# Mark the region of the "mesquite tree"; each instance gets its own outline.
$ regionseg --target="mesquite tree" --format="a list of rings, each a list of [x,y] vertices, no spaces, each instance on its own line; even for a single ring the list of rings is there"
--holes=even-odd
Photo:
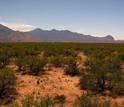
[[[91,58],[86,60],[85,63],[84,63],[87,68],[84,70],[83,75],[80,80],[80,85],[81,83],[82,88],[89,89],[93,89],[93,87],[100,88],[101,88],[102,92],[106,87],[106,86],[112,89],[116,85],[121,82],[124,82],[123,77],[123,75],[121,67],[121,62],[118,57],[114,56],[113,57],[105,58],[107,59]]]

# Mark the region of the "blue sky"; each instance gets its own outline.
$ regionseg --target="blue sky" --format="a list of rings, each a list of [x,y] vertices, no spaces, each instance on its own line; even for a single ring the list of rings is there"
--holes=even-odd
[[[62,30],[68,30],[88,35],[88,34],[101,37],[101,36],[112,35],[115,39],[116,40],[121,39],[119,40],[124,40],[124,0],[0,0],[0,24],[2,24],[14,30],[27,31],[32,30],[36,28],[40,28],[44,30],[49,30],[53,29]]]

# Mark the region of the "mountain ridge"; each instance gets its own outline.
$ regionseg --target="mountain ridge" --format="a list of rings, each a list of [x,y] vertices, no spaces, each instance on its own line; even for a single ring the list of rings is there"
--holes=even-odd
[[[7,41],[16,42],[45,42],[50,41],[50,42],[54,41],[57,42],[70,41],[74,42],[73,41],[81,42],[86,41],[102,41],[113,42],[115,41],[113,37],[110,35],[108,35],[104,37],[94,37],[90,35],[78,34],[80,33],[70,31],[68,30],[58,30],[54,29],[50,30],[44,30],[40,28],[37,28],[28,32],[25,32],[15,31],[7,27],[0,24],[0,41],[4,41],[5,43],[5,41],[9,42]]]
[[[79,41],[114,41],[114,38],[112,36],[108,35],[105,37],[94,37],[90,35],[88,35],[80,34],[76,32],[72,32],[68,30],[59,30],[61,31],[53,29],[51,30],[43,30],[39,28],[35,29],[31,31],[27,32],[35,36],[36,37],[38,37],[44,39],[48,39],[49,38],[54,40],[57,39],[61,40],[76,41],[74,40]]]

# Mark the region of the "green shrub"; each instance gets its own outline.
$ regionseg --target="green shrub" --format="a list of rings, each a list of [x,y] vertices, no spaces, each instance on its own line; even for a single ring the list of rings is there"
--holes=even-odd
[[[14,85],[15,81],[14,72],[12,69],[8,68],[2,68],[4,69],[0,69],[0,99],[2,95],[5,90],[6,89],[13,85]]]
[[[50,59],[50,63],[51,63],[56,67],[60,67],[61,65],[61,58],[59,57],[53,57]]]
[[[65,73],[73,76],[77,75],[81,75],[80,74],[79,70],[77,66],[77,62],[75,60],[73,63],[72,61],[70,65],[69,63],[69,66],[65,69]]]
[[[17,65],[20,71],[22,69],[20,68],[26,64],[26,59],[23,57],[25,56],[21,57],[17,57],[15,60],[15,65]]]
[[[110,107],[111,103],[111,101],[110,100],[106,101],[101,101],[99,97],[98,99],[96,96],[96,98],[92,96],[93,95],[88,96],[85,94],[82,95],[82,96],[77,99],[79,100],[76,100],[75,106],[84,107]]]
[[[72,64],[75,60],[75,58],[69,57],[65,58],[61,58],[61,63],[64,64]]]
[[[82,58],[81,56],[77,56],[77,60],[80,60],[81,62]]]
[[[53,48],[48,48],[46,49],[45,50],[43,56],[48,57],[57,55],[56,54],[55,50],[51,49]]]
[[[119,54],[119,58],[123,61],[124,61],[124,52],[120,52]]]
[[[124,91],[124,81],[123,83],[121,82],[119,83],[114,85],[113,88],[112,93],[120,95],[122,95],[122,94]]]
[[[34,98],[34,94],[28,94],[25,96],[26,97],[21,100],[21,105],[20,105],[17,103],[12,104],[11,107],[55,107],[55,103],[58,103],[55,101],[59,100],[61,103],[60,107],[62,106],[63,107],[63,104],[65,100],[66,99],[64,95],[59,95],[61,96],[58,95],[53,98],[48,95],[45,97],[36,97],[36,99]]]
[[[54,99],[55,103],[56,101],[62,103],[60,104],[64,104],[66,99],[67,98],[63,95],[56,95]]]
[[[67,56],[68,56],[72,54],[72,51],[70,50],[64,50],[64,55]]]
[[[25,97],[27,98],[23,98],[21,101],[22,105],[22,107],[32,107],[34,104],[34,95],[33,94],[29,95],[31,94],[27,94]]]
[[[34,72],[35,72],[37,76],[39,72],[42,71],[43,71],[44,68],[43,68],[47,62],[47,59],[45,58],[40,59],[36,57],[33,57],[29,58],[27,63],[29,68]]]
[[[0,68],[4,67],[9,63],[9,59],[7,55],[0,55]]]
[[[107,85],[109,87],[115,84],[118,84],[120,82],[124,83],[123,79],[123,75],[121,67],[121,63],[117,57],[115,56],[113,56],[107,59],[91,58],[86,60],[85,65],[88,66],[89,66],[85,71],[84,69],[83,75],[80,80],[80,85],[81,83],[82,88],[87,89],[93,89],[93,87],[99,88],[97,87],[101,88],[102,92],[104,90]]]
[[[75,62],[75,58],[69,57],[67,57],[67,64],[73,64]]]

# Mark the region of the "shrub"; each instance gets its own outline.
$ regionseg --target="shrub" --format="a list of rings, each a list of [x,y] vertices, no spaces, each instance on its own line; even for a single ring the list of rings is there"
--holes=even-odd
[[[15,63],[18,67],[20,71],[21,69],[21,67],[26,64],[26,60],[25,60],[24,56],[20,57],[18,57],[15,59]]]
[[[80,85],[81,83],[82,88],[87,89],[93,89],[93,87],[99,88],[97,87],[101,88],[102,92],[104,90],[106,86],[113,88],[114,87],[110,87],[115,85],[113,84],[118,84],[119,82],[123,82],[123,74],[121,68],[121,63],[117,57],[115,56],[113,56],[107,59],[93,59],[91,58],[86,60],[85,65],[89,66],[85,71],[84,69],[83,75],[80,80]]]
[[[60,104],[64,104],[66,97],[63,95],[56,95],[54,99],[55,101],[56,103],[56,101],[62,103]]]
[[[12,69],[8,68],[2,68],[4,69],[0,69],[0,98],[1,98],[3,93],[5,90],[6,89],[13,85],[14,85],[15,81],[15,78],[13,74],[14,74],[14,71]]]
[[[79,100],[76,100],[76,104],[74,105],[81,107],[110,107],[111,103],[111,101],[110,100],[106,101],[102,101],[98,98],[96,97],[95,99],[92,95],[88,96],[85,94],[82,95],[82,96],[77,99]]]
[[[55,51],[51,48],[49,48],[45,50],[43,55],[46,57],[53,56],[57,55],[56,54],[56,52],[53,52]]]
[[[22,99],[21,102],[21,106],[17,103],[12,104],[11,107],[55,107],[55,104],[58,99],[61,103],[61,106],[60,107],[62,106],[63,107],[63,104],[65,100],[66,99],[64,95],[59,95],[61,96],[58,95],[53,98],[48,95],[45,97],[37,97],[36,95],[36,99],[35,101],[34,94],[28,94],[25,96],[26,97]]]
[[[70,50],[64,50],[64,55],[67,56],[68,56],[72,54],[72,51]]]
[[[121,82],[119,83],[114,85],[113,88],[112,93],[115,94],[122,95],[122,92],[124,92],[124,81],[123,83]]]
[[[120,52],[119,54],[119,58],[123,61],[124,61],[124,52]]]
[[[27,94],[25,97],[27,98],[23,98],[21,101],[22,105],[22,107],[32,107],[34,103],[34,95],[33,94],[29,95],[31,94]]]
[[[45,97],[41,97],[40,100],[40,107],[54,107],[55,105],[54,99],[48,95]]]
[[[62,64],[72,64],[75,60],[75,58],[69,57],[65,58],[62,58],[61,61]]]
[[[72,61],[70,65],[69,63],[69,66],[65,69],[65,73],[73,76],[78,75],[80,75],[79,69],[77,67],[77,62],[75,60],[73,63]]]
[[[73,64],[75,62],[75,58],[69,57],[67,59],[67,64]]]
[[[32,71],[36,73],[37,76],[39,72],[44,70],[43,69],[43,68],[47,62],[47,59],[45,58],[40,59],[36,57],[33,57],[29,58],[28,62],[27,62],[29,67]]]
[[[51,63],[56,67],[60,67],[61,65],[61,61],[60,57],[54,57],[50,59],[50,63]]]
[[[77,59],[81,61],[82,59],[82,57],[81,56],[77,56]]]
[[[9,59],[7,55],[0,55],[0,68],[4,67],[9,63]]]

